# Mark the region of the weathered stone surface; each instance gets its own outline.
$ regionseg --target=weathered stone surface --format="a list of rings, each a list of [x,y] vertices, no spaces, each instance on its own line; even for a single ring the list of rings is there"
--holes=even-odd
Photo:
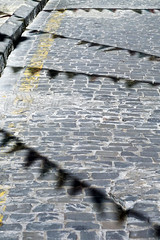
[[[159,82],[159,61],[151,61],[146,57],[140,59],[138,53],[131,57],[126,50],[119,50],[104,52],[97,46],[77,45],[78,41],[73,38],[121,47],[153,54],[159,54],[159,12],[152,13],[144,11],[140,14],[127,10],[112,12],[105,10],[101,12],[94,10],[87,12],[80,10],[76,12],[66,10],[64,13],[42,11],[28,27],[23,36],[28,37],[26,41],[21,42],[10,55],[4,72],[0,80],[0,126],[13,133],[44,156],[66,170],[78,179],[83,180],[113,199],[127,209],[131,207],[149,217],[151,221],[155,223],[159,221],[159,171],[160,153],[159,146],[160,128],[159,121],[160,93],[158,84],[154,86],[143,82],[147,80]],[[4,216],[3,221],[4,225],[0,229],[0,235],[4,239],[10,240],[45,239],[100,240],[111,239],[116,240],[141,239],[154,239],[152,228],[135,217],[129,217],[120,225],[111,199],[104,203],[104,214],[98,212],[93,202],[99,201],[89,189],[82,189],[74,196],[70,196],[73,183],[72,179],[67,179],[62,189],[57,189],[57,169],[52,169],[48,175],[39,178],[42,161],[40,159],[27,169],[22,168],[27,150],[9,155],[1,155],[1,186],[7,189],[5,194],[0,190],[1,211]],[[45,9],[55,10],[56,6],[62,7],[67,3],[69,7],[79,6],[120,7],[127,8],[151,7],[158,7],[158,3],[154,1],[149,5],[148,1],[139,3],[134,1],[126,2],[108,1],[104,3],[95,1],[62,1],[50,0]],[[89,78],[88,74],[112,74],[116,76],[129,77],[133,80],[136,79],[140,82],[128,88],[128,83],[123,79],[115,81],[110,77]],[[66,38],[52,38],[50,34],[38,34],[30,33],[28,29],[55,32],[65,35]],[[63,71],[53,77],[49,76],[47,69]],[[36,69],[34,74],[27,69],[31,66],[38,67],[40,63],[40,69]],[[11,149],[12,142],[10,146],[1,150],[7,151]],[[13,26],[17,20],[13,18]],[[65,72],[72,71],[72,75]]]

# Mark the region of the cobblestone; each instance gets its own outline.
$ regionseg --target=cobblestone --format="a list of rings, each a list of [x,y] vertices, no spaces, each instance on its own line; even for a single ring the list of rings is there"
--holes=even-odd
[[[23,238],[21,239],[26,240],[32,239],[39,240],[43,240],[44,238],[44,234],[40,232],[24,232],[23,234]]]
[[[75,233],[71,233],[71,231],[49,231],[47,232],[47,236],[48,238],[46,239],[50,240],[55,239],[55,240],[64,239],[77,240],[78,238],[77,234]]]
[[[6,210],[6,212],[10,212],[23,213],[29,213],[32,207],[31,204],[17,204],[19,205],[15,204],[11,204],[13,205],[7,205]]]
[[[99,225],[92,222],[83,222],[85,221],[80,222],[76,221],[77,222],[69,222],[64,226],[67,228],[69,228],[74,229],[79,231],[93,229],[99,229],[100,227]]]
[[[123,240],[127,237],[125,232],[124,231],[120,231],[116,232],[114,231],[110,231],[112,232],[106,232],[106,240],[109,239],[114,240],[115,239],[119,240]]]
[[[56,223],[49,223],[35,222],[31,222],[33,223],[28,223],[27,227],[26,225],[26,230],[32,231],[30,230],[37,231],[49,231],[51,229],[60,229],[64,226],[63,225],[59,223],[60,224]]]
[[[49,48],[45,47],[44,52],[49,51],[45,58],[39,53],[32,61],[40,42],[44,44],[47,34],[33,35],[27,30],[22,34],[30,39],[20,43],[11,54],[3,74],[0,79],[0,96],[1,102],[0,111],[1,127],[12,132],[30,146],[71,173],[76,177],[85,181],[110,196],[114,196],[115,200],[127,208],[131,207],[151,217],[152,222],[159,222],[159,169],[160,153],[158,145],[160,132],[159,117],[159,102],[160,96],[159,87],[140,82],[146,80],[159,82],[159,62],[152,62],[147,59],[129,55],[126,50],[107,52],[98,51],[98,47],[89,47],[89,44],[83,45],[77,45],[78,40],[70,39],[56,39],[49,45],[52,38],[47,38],[47,44]],[[57,239],[92,240],[119,239],[154,239],[153,230],[146,224],[134,218],[128,218],[122,225],[118,225],[117,217],[110,201],[105,203],[104,215],[98,212],[93,205],[90,192],[86,189],[81,191],[74,197],[69,195],[72,183],[68,180],[61,190],[56,190],[56,172],[52,171],[45,178],[39,179],[40,160],[27,170],[23,168],[24,153],[17,153],[10,155],[0,155],[2,176],[1,181],[2,186],[6,184],[11,188],[7,194],[3,221],[4,225],[0,229],[0,233],[3,239],[12,240],[42,239],[46,240]],[[135,50],[142,50],[149,54],[159,54],[158,42],[159,30],[159,13],[152,14],[143,11],[141,15],[131,11],[118,11],[114,13],[104,10],[97,15],[97,10],[93,10],[87,13],[81,10],[75,12],[67,10],[63,13],[42,11],[27,28],[57,32],[73,38],[78,38],[88,41],[125,47]],[[155,1],[147,1],[139,3],[135,1],[125,2],[109,1],[105,2],[87,1],[56,1],[50,0],[45,9],[54,9],[58,3],[58,8],[67,7],[103,7],[141,8],[159,8],[159,3]],[[114,83],[111,78],[99,77],[93,81],[88,77],[87,73],[122,75],[133,79],[137,77],[140,83],[128,88],[124,79]],[[63,72],[50,79],[46,69],[58,69],[75,73],[81,70],[82,74],[75,74],[70,78]],[[42,57],[42,70],[31,77],[26,71],[28,64],[37,65]],[[14,72],[12,67],[22,67],[21,71]],[[59,24],[59,28],[55,30],[53,26]],[[50,29],[49,21],[53,18],[52,23]],[[58,19],[62,18],[60,24]]]
[[[88,240],[100,240],[100,239],[96,233],[96,232],[93,231],[88,233],[87,231],[81,231],[80,236],[81,234],[81,239]]]
[[[19,231],[23,230],[22,229],[22,225],[18,223],[13,223],[11,224],[6,224],[2,226],[1,227],[1,231],[3,232],[4,231],[8,231],[6,232],[10,231],[14,231],[12,232],[16,231],[14,232]]]
[[[19,240],[19,237],[17,233],[11,232],[12,233],[8,232],[6,235],[6,232],[1,232],[0,230],[1,237],[2,239],[7,240]]]
[[[31,220],[31,223],[34,219],[34,215],[32,214],[27,214],[29,213],[25,214],[11,214],[10,217],[11,221],[14,222],[30,222]]]

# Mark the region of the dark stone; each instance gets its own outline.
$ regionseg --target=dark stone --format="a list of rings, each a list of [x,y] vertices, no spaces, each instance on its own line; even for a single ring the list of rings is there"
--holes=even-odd
[[[39,205],[32,209],[34,210],[31,211],[36,212],[53,212],[55,207],[55,205],[49,204],[41,204]]]
[[[79,231],[83,230],[94,229],[99,229],[100,227],[99,225],[91,222],[70,222],[66,223],[65,227],[68,228],[74,228],[75,230],[79,230]]]
[[[0,231],[3,231],[1,232],[6,231],[21,231],[22,229],[22,225],[18,223],[19,224],[15,223],[12,223],[14,224],[4,224],[0,227]]]
[[[136,238],[140,239],[138,238],[143,239],[154,238],[155,237],[155,233],[153,229],[144,229],[146,230],[132,231],[129,233],[129,238],[138,239]]]
[[[10,215],[10,219],[15,222],[30,222],[34,220],[35,218],[36,217],[32,214],[27,214],[29,213],[25,214],[12,214]]]
[[[23,232],[23,238],[21,239],[26,240],[33,240],[31,239],[38,240],[44,240],[44,233],[40,232]]]
[[[52,239],[57,240],[63,239],[74,240],[78,240],[78,237],[76,233],[73,233],[69,231],[65,231],[61,230],[63,231],[48,231],[47,234],[47,240],[54,240]]]
[[[29,204],[25,203],[27,204],[19,204],[7,205],[6,208],[5,212],[9,212],[24,213],[30,213],[32,206],[33,205]]]
[[[60,229],[64,226],[62,224],[58,223],[51,223],[35,222],[31,222],[33,223],[29,223],[26,227],[26,230],[42,231],[49,231],[53,229]]]
[[[113,172],[109,173],[93,173],[92,175],[93,179],[114,179],[118,177],[120,175],[117,173],[113,173],[115,172],[111,173]]]
[[[106,233],[106,240],[125,240],[127,236],[126,237],[126,233],[123,231],[116,231],[118,232],[113,231],[109,231],[107,232]]]
[[[95,219],[95,218],[94,214],[90,213],[80,213],[76,212],[78,213],[66,213],[65,215],[65,219],[68,220],[81,221],[85,221],[83,222],[88,221],[94,221]]]
[[[94,231],[90,232],[86,231],[81,231],[80,234],[81,240],[97,240],[101,238],[98,238],[98,237],[95,231],[93,232]]]

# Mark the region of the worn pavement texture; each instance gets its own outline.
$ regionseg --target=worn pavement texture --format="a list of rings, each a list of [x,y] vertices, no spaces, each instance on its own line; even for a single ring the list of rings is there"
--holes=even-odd
[[[23,5],[26,5],[32,1],[28,0],[5,0],[7,1],[0,0],[0,26],[7,21],[14,12]]]
[[[160,190],[160,151],[159,147],[160,139],[160,104],[159,77],[160,61],[149,61],[148,57],[139,57],[138,53],[132,56],[125,49],[142,52],[160,57],[160,31],[159,27],[160,13],[157,9],[154,13],[143,10],[141,15],[125,8],[154,8],[158,9],[160,5],[159,1],[120,1],[93,1],[50,1],[27,28],[23,35],[28,40],[20,42],[10,56],[3,74],[0,79],[0,127],[11,132],[27,144],[77,177],[83,179],[94,187],[114,197],[116,201],[126,208],[133,208],[149,216],[153,223],[159,223],[160,212],[159,208]],[[70,184],[64,185],[60,191],[56,189],[55,170],[39,180],[39,161],[27,170],[23,168],[23,164],[25,156],[24,152],[18,152],[11,154],[3,154],[6,149],[2,149],[0,157],[1,166],[0,190],[1,220],[3,224],[0,228],[1,239],[8,240],[67,240],[101,240],[156,239],[152,228],[143,221],[130,217],[121,224],[117,221],[112,204],[107,203],[104,210],[104,214],[99,213],[95,208],[88,193],[84,190],[72,198],[69,194]],[[124,48],[120,50],[105,52],[97,46],[89,47],[89,43],[79,45],[78,39]],[[109,77],[89,78],[90,74],[119,76],[138,81],[132,87],[128,87],[127,82],[123,79],[116,81]],[[45,11],[53,9],[58,2],[57,8],[92,8],[96,7],[107,8],[101,12],[93,9],[87,12],[83,10]],[[38,34],[29,30],[38,30],[60,34],[66,38],[53,38],[50,33]],[[60,73],[50,76],[47,69],[60,71]],[[106,9],[119,7],[124,8],[115,12]],[[72,72],[72,76],[68,76],[65,72]],[[35,71],[29,70],[33,67]]]

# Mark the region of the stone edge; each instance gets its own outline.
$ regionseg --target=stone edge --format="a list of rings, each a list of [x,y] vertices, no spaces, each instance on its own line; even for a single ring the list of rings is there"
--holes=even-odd
[[[5,41],[0,42],[0,77],[6,65],[8,56],[14,48],[14,44],[16,41],[22,34],[25,29],[29,24],[37,15],[44,7],[49,0],[45,0],[33,1],[31,0],[27,2],[29,3],[23,5],[16,10],[13,14],[5,23],[0,26],[0,34],[4,34],[8,36],[3,40]]]

